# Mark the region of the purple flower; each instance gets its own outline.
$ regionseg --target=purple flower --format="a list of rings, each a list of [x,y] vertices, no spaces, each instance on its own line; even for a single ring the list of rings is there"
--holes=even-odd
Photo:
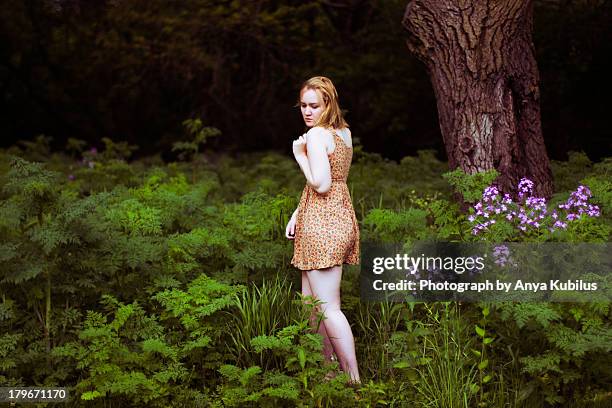
[[[68,178],[71,182],[72,181],[76,178],[75,177],[73,174],[69,174],[71,175],[68,175]]]
[[[492,202],[498,196],[499,192],[496,186],[492,185],[484,189],[483,196],[483,201],[486,202]]]
[[[598,217],[600,215],[600,211],[598,206],[596,205],[589,205],[588,208],[587,214],[590,216],[594,217]]]
[[[509,248],[505,245],[497,245],[499,246],[495,246],[493,252],[494,255],[498,255],[502,254],[508,256],[509,254]]]
[[[518,187],[519,193],[519,199],[521,199],[527,194],[531,195],[533,190],[533,187],[534,183],[530,180],[524,177],[520,180]]]
[[[518,187],[520,191],[527,192],[532,192],[532,191],[534,184],[532,181],[524,177],[520,180]]]
[[[492,185],[484,190],[482,200],[474,205],[475,213],[468,217],[469,222],[476,224],[472,230],[472,234],[476,235],[481,231],[487,230],[487,227],[497,222],[497,215],[501,214],[506,220],[524,232],[533,229],[547,228],[551,233],[557,228],[566,228],[568,222],[579,219],[582,213],[586,213],[592,217],[601,215],[599,207],[587,202],[591,194],[587,186],[581,185],[571,194],[566,203],[558,205],[558,209],[565,210],[566,222],[561,221],[562,214],[555,209],[549,212],[545,198],[532,196],[534,183],[526,178],[522,178],[519,183],[518,188],[520,202],[514,203],[509,194],[504,194],[500,201],[498,186]],[[554,223],[551,228],[550,223]]]

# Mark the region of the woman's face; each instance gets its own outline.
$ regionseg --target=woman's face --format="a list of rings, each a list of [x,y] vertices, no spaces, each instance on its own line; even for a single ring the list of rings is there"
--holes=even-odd
[[[300,103],[301,111],[304,121],[307,127],[312,127],[318,120],[324,110],[324,106],[320,100],[318,93],[312,89],[307,89],[302,91]]]

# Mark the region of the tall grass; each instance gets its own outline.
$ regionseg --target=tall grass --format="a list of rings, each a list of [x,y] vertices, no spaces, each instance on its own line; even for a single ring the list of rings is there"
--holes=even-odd
[[[376,377],[380,379],[386,378],[391,370],[390,361],[389,345],[391,337],[400,327],[404,318],[406,310],[406,305],[402,303],[396,303],[388,301],[382,302],[365,302],[357,304],[356,321],[358,329],[360,333],[360,341],[363,348],[366,353],[361,354],[359,358],[361,369],[367,377],[372,378]]]
[[[230,352],[236,359],[237,364],[246,367],[257,364],[264,370],[282,365],[281,361],[276,361],[272,355],[265,352],[256,354],[252,349],[250,343],[251,339],[263,335],[273,335],[280,329],[291,324],[301,318],[301,309],[293,303],[296,297],[290,282],[277,276],[273,281],[264,281],[259,285],[252,284],[240,294],[236,295],[236,309],[233,314],[234,323],[227,333],[232,342],[228,345]]]
[[[426,325],[430,327],[430,335],[424,337],[421,350],[424,357],[424,364],[417,368],[422,379],[414,384],[418,393],[422,398],[425,407],[448,408],[469,408],[474,406],[473,399],[479,387],[477,383],[477,365],[469,353],[473,342],[469,335],[469,327],[462,321],[457,305],[448,302],[430,304],[424,304],[428,317]]]

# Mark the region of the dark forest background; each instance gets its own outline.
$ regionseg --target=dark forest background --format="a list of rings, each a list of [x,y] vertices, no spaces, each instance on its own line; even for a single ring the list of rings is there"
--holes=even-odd
[[[214,149],[230,152],[268,150],[291,154],[291,141],[305,131],[296,103],[299,84],[312,75],[328,75],[335,83],[354,135],[368,151],[377,152],[391,159],[399,159],[420,149],[437,149],[440,159],[446,159],[437,119],[435,99],[427,73],[421,63],[407,51],[401,20],[407,0],[254,1],[70,0],[3,1],[0,10],[0,117],[1,147],[42,134],[52,137],[52,148],[63,149],[71,136],[98,145],[102,136],[139,145],[136,157],[162,151],[169,160],[172,143],[185,138],[183,119],[201,118],[205,125],[219,128],[223,134],[207,143]],[[610,154],[610,121],[612,86],[612,1],[542,0],[534,2],[534,40],[539,68],[543,131],[550,158],[565,161],[569,150],[583,150],[593,161]]]

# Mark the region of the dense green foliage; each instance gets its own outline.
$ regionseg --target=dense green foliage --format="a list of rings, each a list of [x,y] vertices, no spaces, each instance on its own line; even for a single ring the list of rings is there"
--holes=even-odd
[[[133,147],[106,139],[104,151],[84,150],[84,144],[72,139],[66,153],[50,153],[45,138],[0,154],[0,383],[10,385],[57,385],[69,387],[74,399],[68,406],[270,406],[387,406],[466,407],[603,406],[610,403],[612,332],[610,303],[506,303],[484,304],[430,303],[366,303],[359,300],[358,269],[344,266],[343,309],[353,326],[363,385],[354,389],[345,385],[346,375],[322,382],[329,367],[322,365],[321,338],[309,330],[308,319],[312,305],[299,299],[299,273],[289,264],[293,244],[284,237],[285,224],[296,205],[304,180],[294,160],[271,152],[237,157],[198,154],[198,144],[204,141],[201,124],[189,122],[194,139],[179,146],[192,153],[188,161],[166,164],[154,157],[128,163]],[[457,241],[477,241],[467,217],[451,199],[453,186],[472,202],[478,198],[489,179],[454,174],[428,150],[392,163],[357,146],[348,182],[364,241],[402,241],[430,238]],[[602,216],[577,220],[574,227],[538,238],[565,242],[608,240],[611,228],[612,159],[593,164],[583,153],[572,153],[568,162],[553,162],[557,190],[552,202],[562,202],[579,183],[589,185]],[[517,229],[503,238],[518,242],[528,238]]]

